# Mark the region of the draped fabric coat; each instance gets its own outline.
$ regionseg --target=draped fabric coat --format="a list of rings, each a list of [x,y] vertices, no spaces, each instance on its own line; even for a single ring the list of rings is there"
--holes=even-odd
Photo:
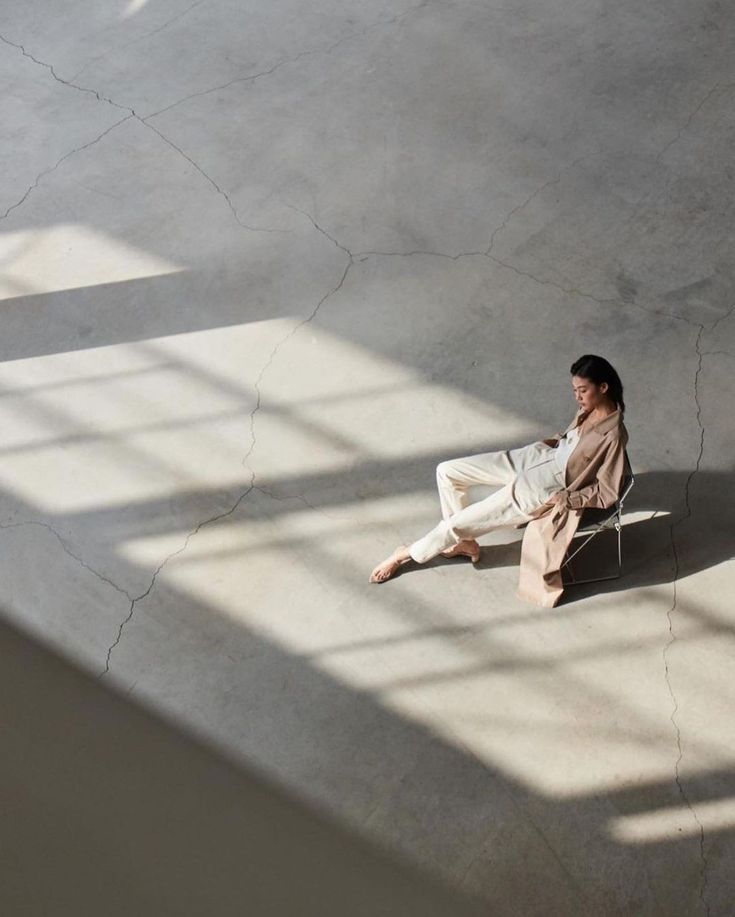
[[[545,503],[530,514],[534,517],[525,527],[523,535],[517,597],[538,605],[552,607],[557,604],[563,592],[561,565],[579,525],[585,507],[609,508],[618,500],[624,475],[628,470],[625,448],[629,439],[620,408],[596,422],[586,425],[568,459],[565,472],[565,488],[553,497],[560,503]],[[589,414],[581,407],[566,430],[551,437],[558,442],[565,433],[581,424]]]

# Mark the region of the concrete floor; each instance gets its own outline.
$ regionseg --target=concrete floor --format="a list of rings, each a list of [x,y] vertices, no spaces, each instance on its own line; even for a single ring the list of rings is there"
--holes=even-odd
[[[729,915],[735,913],[735,617],[732,557],[735,317],[734,204],[735,65],[732,11],[722,2],[496,3],[162,0],[34,2],[0,5],[0,101],[6,151],[0,181],[1,570],[5,621],[119,692],[363,838],[502,915]],[[546,611],[517,600],[518,532],[488,535],[482,563],[440,560],[376,587],[368,572],[396,543],[421,536],[438,518],[434,466],[447,457],[517,445],[562,429],[575,413],[568,366],[585,351],[607,355],[624,378],[630,455],[637,479],[626,513],[624,579],[570,590],[563,605]]]

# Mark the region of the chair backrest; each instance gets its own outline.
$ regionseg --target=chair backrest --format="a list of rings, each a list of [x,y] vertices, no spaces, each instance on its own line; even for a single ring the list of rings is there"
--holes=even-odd
[[[632,469],[626,449],[625,454],[625,461],[624,466],[625,470],[621,484],[621,488],[617,503],[621,507],[625,499],[636,481]]]

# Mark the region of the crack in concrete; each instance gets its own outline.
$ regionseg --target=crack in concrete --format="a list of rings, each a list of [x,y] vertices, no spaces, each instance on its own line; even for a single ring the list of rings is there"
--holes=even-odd
[[[724,90],[735,88],[735,82],[722,85],[718,80],[708,91],[688,116],[682,126],[678,129],[676,133],[659,151],[654,158],[654,163],[658,163],[669,149],[677,142],[678,142],[691,123],[694,118],[714,93],[720,88]],[[637,214],[642,203],[650,197],[652,192],[647,190],[634,204],[632,211],[625,221],[626,224],[632,221]]]
[[[282,59],[266,70],[253,74],[234,78],[224,83],[192,93],[146,116],[147,119],[156,117],[192,99],[197,98],[226,89],[233,85],[241,83],[252,82],[270,75],[282,67],[298,61],[304,57],[323,54],[328,56],[341,44],[352,39],[360,37],[375,29],[393,24],[416,12],[428,4],[431,0],[421,0],[421,2],[402,13],[386,20],[381,20],[362,29],[343,36],[325,48],[310,49]]]
[[[139,43],[163,31],[175,22],[184,17],[195,8],[201,5],[208,0],[196,0],[190,6],[172,17],[156,28],[132,39],[119,47],[97,56],[86,62],[70,79],[75,80],[89,67],[99,61],[118,54],[132,45]]]
[[[550,186],[558,183],[566,172],[571,170],[584,160],[605,154],[610,155],[610,151],[601,149],[580,156],[572,162],[560,169],[555,177],[544,182],[532,192],[529,196],[510,211],[493,231],[486,249],[482,251],[461,252],[454,255],[430,250],[415,250],[408,252],[403,252],[371,250],[356,251],[355,256],[361,255],[396,256],[408,257],[419,254],[428,255],[456,260],[460,258],[483,255],[490,258],[497,234],[505,229],[512,218],[527,206],[538,195]]]
[[[136,604],[148,596],[151,592],[159,574],[164,567],[171,559],[184,551],[188,545],[190,539],[205,525],[231,514],[253,488],[252,482],[229,510],[215,515],[201,522],[187,535],[183,545],[165,557],[155,570],[145,591],[134,597],[108,577],[98,571],[85,562],[81,557],[71,550],[61,535],[48,523],[35,520],[28,520],[10,523],[0,523],[0,530],[32,526],[37,526],[47,529],[56,537],[65,553],[71,557],[97,578],[110,586],[117,592],[127,598],[130,603],[128,613],[118,626],[118,631],[115,639],[108,649],[106,656],[105,667],[98,677],[101,678],[109,672],[112,653],[121,641],[125,627],[131,622],[134,613]]]
[[[555,178],[548,180],[542,184],[530,195],[525,200],[510,211],[503,220],[501,224],[493,231],[487,248],[484,253],[489,258],[495,243],[495,239],[498,233],[505,229],[512,218],[529,204],[538,195],[551,186],[560,182],[564,173],[571,170],[581,162],[587,159],[604,154],[606,150],[600,149],[577,158],[566,166],[559,170]]]
[[[696,417],[700,432],[700,442],[695,467],[686,478],[684,493],[686,514],[669,526],[671,548],[674,560],[673,592],[672,603],[667,612],[669,639],[663,649],[662,655],[664,664],[666,685],[672,701],[673,707],[670,719],[675,730],[678,754],[675,764],[675,781],[682,800],[690,811],[699,831],[700,874],[701,878],[699,896],[705,914],[709,917],[710,907],[707,898],[708,870],[709,866],[706,852],[704,827],[695,810],[681,780],[680,769],[683,753],[681,732],[676,716],[679,709],[679,704],[671,682],[668,656],[670,648],[677,641],[673,623],[673,616],[677,606],[677,584],[679,573],[679,560],[674,533],[674,528],[693,516],[690,501],[690,487],[692,479],[699,471],[704,450],[705,430],[701,420],[701,404],[699,394],[699,379],[703,364],[703,357],[711,352],[702,351],[700,346],[701,338],[705,331],[712,332],[720,322],[729,317],[735,310],[735,304],[708,327],[703,323],[689,323],[699,327],[694,347],[698,357],[694,380],[694,397],[696,408]]]
[[[23,56],[49,71],[54,79],[61,84],[78,91],[94,95],[98,101],[104,102],[112,106],[129,112],[135,114],[133,110],[127,106],[122,105],[109,98],[102,95],[96,90],[76,84],[71,81],[65,80],[57,74],[53,66],[37,58],[27,51],[23,45],[12,41],[0,33],[0,41],[22,52]]]
[[[239,82],[253,81],[269,74],[285,65],[296,61],[305,56],[323,53],[328,54],[345,41],[361,36],[374,29],[396,23],[415,13],[428,4],[431,0],[423,0],[402,13],[385,20],[381,20],[362,29],[344,36],[324,49],[311,49],[280,61],[266,71],[234,79],[224,84],[189,95],[143,118],[132,108],[115,101],[96,90],[73,82],[83,68],[69,81],[59,76],[53,65],[39,59],[26,50],[23,44],[15,42],[0,34],[0,41],[20,51],[27,58],[49,71],[55,81],[74,90],[91,94],[98,100],[128,112],[128,117],[117,123],[114,127],[126,120],[131,116],[156,134],[196,169],[225,200],[235,219],[242,228],[254,232],[287,233],[291,230],[251,226],[242,221],[230,197],[210,175],[191,157],[159,130],[150,124],[149,120],[192,98],[220,90]],[[21,205],[43,176],[54,170],[67,158],[101,139],[104,133],[90,143],[67,153],[51,168],[40,173],[33,185],[26,192],[21,200],[11,207],[7,213]],[[198,0],[188,8],[148,35],[154,34],[184,15],[204,0]]]
[[[622,303],[622,301],[615,298],[601,298],[587,292],[574,287],[567,288],[554,281],[541,279],[537,276],[491,254],[487,254],[486,257],[501,266],[511,270],[518,275],[530,279],[539,285],[550,286],[568,295],[576,295],[580,297],[590,299],[595,302],[602,305],[637,305],[633,303]]]
[[[163,133],[145,119],[136,116],[138,121],[161,138],[167,144],[193,166],[196,171],[208,182],[225,201],[237,223],[243,228],[251,232],[268,233],[288,233],[292,230],[277,229],[258,227],[247,224],[242,221],[228,193],[193,159]]]
[[[379,250],[363,250],[352,252],[316,223],[310,215],[287,203],[290,208],[305,214],[318,230],[353,259],[365,260],[370,256],[385,257],[411,257],[417,255],[423,255],[456,261],[460,259],[481,256],[505,268],[542,286],[551,286],[563,293],[589,299],[601,305],[610,305],[634,308],[647,313],[683,322],[693,327],[700,328],[700,323],[679,314],[662,309],[648,307],[639,302],[629,302],[613,297],[602,298],[576,287],[566,287],[556,281],[546,280],[490,253],[492,242],[488,249],[483,251],[469,251],[452,254],[433,250],[413,250],[408,252]],[[525,206],[545,187],[558,181],[561,174],[571,168],[584,159],[600,154],[606,151],[598,151],[579,158],[565,167],[557,178],[547,181],[509,214],[501,225],[494,231],[493,236],[507,223],[513,213],[517,212]],[[719,317],[712,327],[729,315]]]
[[[268,490],[261,485],[254,484],[253,489],[257,490],[267,496],[277,501],[282,502],[290,500],[297,500],[301,502],[313,511],[318,512],[330,519],[338,521],[348,521],[356,525],[362,525],[361,521],[349,515],[335,515],[312,503],[303,494],[288,494],[280,495]]]
[[[107,651],[105,667],[98,677],[102,679],[109,671],[113,652],[120,643],[125,629],[132,621],[136,606],[141,601],[150,595],[156,582],[158,576],[168,562],[186,550],[191,539],[202,527],[232,514],[253,488],[253,482],[241,493],[233,504],[228,510],[218,513],[199,522],[186,536],[182,545],[164,558],[154,572],[146,590],[138,596],[132,599],[129,611],[125,619],[120,623],[116,638]]]
[[[688,116],[684,123],[671,140],[670,139],[655,157],[654,162],[659,162],[672,145],[677,142],[688,128],[694,118],[712,96],[721,86],[718,80],[703,97]],[[735,84],[726,84],[723,88],[732,88]]]
[[[602,154],[605,150],[598,150],[578,158],[561,170],[557,177],[544,183],[523,202],[511,211],[492,234],[488,248],[483,251],[460,252],[454,255],[430,250],[417,250],[410,252],[373,251],[369,250],[353,253],[328,233],[307,213],[291,205],[287,205],[308,217],[316,229],[328,238],[349,256],[350,261],[340,283],[316,306],[317,310],[324,300],[340,288],[356,256],[391,256],[408,257],[419,254],[456,260],[460,258],[483,255],[498,264],[541,285],[549,285],[568,295],[576,295],[604,305],[628,305],[652,314],[658,314],[696,326],[696,322],[674,313],[659,309],[650,309],[636,302],[626,303],[614,298],[601,298],[574,287],[569,288],[550,280],[543,280],[537,276],[491,254],[496,235],[508,224],[509,220],[545,188],[559,181],[562,174],[572,168],[585,159]],[[64,155],[54,167],[41,173],[20,201],[9,209],[20,206],[43,176],[54,169],[73,154],[97,142],[107,133],[132,116],[143,125],[154,133],[195,168],[225,201],[237,223],[245,230],[255,232],[291,232],[287,230],[251,226],[242,221],[229,195],[198,163],[156,127],[146,120],[162,112],[156,112],[144,119],[133,110],[101,95],[95,90],[66,81],[59,77],[52,66],[34,57],[21,45],[15,43],[0,35],[0,40],[17,49],[37,64],[49,70],[56,81],[75,89],[93,94],[96,98],[129,112],[128,116],[109,128],[93,141]],[[341,39],[331,47],[359,34],[363,34],[373,28],[393,23],[426,6],[431,0],[423,0],[419,4],[389,20],[382,21]],[[715,85],[699,104],[698,108],[689,117],[688,124],[719,84]],[[231,82],[255,78],[247,76]],[[300,56],[317,52],[302,52]]]
[[[696,407],[696,418],[700,433],[699,447],[695,466],[685,480],[684,495],[686,513],[669,526],[670,541],[674,564],[672,604],[667,611],[669,638],[662,651],[665,680],[673,706],[670,719],[675,731],[678,755],[675,763],[674,776],[681,799],[689,810],[699,830],[700,880],[699,898],[705,915],[709,917],[710,907],[707,897],[707,890],[709,865],[706,852],[704,827],[698,816],[681,779],[680,769],[683,753],[681,730],[677,720],[679,704],[671,682],[668,657],[670,649],[676,641],[673,618],[678,599],[677,588],[680,565],[674,532],[674,528],[693,516],[690,500],[690,487],[692,479],[699,472],[704,449],[705,431],[701,418],[701,405],[699,391],[699,378],[702,371],[703,359],[708,352],[701,350],[700,343],[705,331],[712,332],[719,323],[731,315],[735,309],[735,304],[708,327],[703,323],[689,322],[699,327],[694,347],[698,357],[694,380],[694,399]]]
[[[293,499],[303,502],[307,506],[314,512],[318,512],[327,518],[345,521],[339,517],[335,516],[328,513],[321,508],[310,503],[306,498],[299,494],[279,496],[259,485],[253,485],[254,489],[257,490],[275,501],[282,502]],[[308,554],[300,548],[298,540],[291,544],[291,548],[303,561],[309,573],[326,592],[331,592],[331,584],[321,576]]]
[[[522,270],[511,263],[500,259],[493,255],[487,255],[491,260],[521,276],[528,278],[540,285],[546,285],[551,286],[567,294],[589,299],[601,305],[612,305],[623,307],[635,308],[648,314],[657,315],[685,323],[696,328],[701,327],[701,323],[679,314],[662,309],[648,307],[637,301],[633,302],[626,301],[613,297],[603,298],[575,287],[565,287],[555,281],[542,279],[529,272]]]
[[[698,362],[694,382],[694,396],[697,409],[697,420],[700,430],[700,444],[695,467],[686,478],[684,493],[687,514],[670,525],[670,542],[674,560],[673,595],[672,603],[667,612],[669,639],[662,651],[665,680],[673,705],[670,720],[675,730],[678,755],[674,768],[674,777],[681,799],[689,810],[699,830],[699,847],[701,864],[699,897],[704,908],[705,914],[709,915],[709,907],[706,900],[706,890],[708,865],[706,855],[703,825],[697,815],[681,780],[680,765],[683,758],[681,731],[676,717],[679,707],[678,701],[671,683],[668,659],[669,650],[676,640],[673,624],[673,614],[677,605],[677,582],[679,574],[679,561],[674,534],[675,526],[692,516],[689,498],[690,481],[699,469],[704,443],[704,430],[700,417],[701,409],[698,390],[698,380],[702,367],[702,355],[699,349],[699,342],[705,327],[702,323],[699,329],[695,345],[698,356]]]
[[[480,251],[462,252],[455,254],[440,252],[432,250],[413,250],[408,252],[377,250],[364,250],[353,253],[355,257],[361,256],[365,256],[364,261],[368,256],[391,257],[411,257],[417,255],[424,255],[452,260],[457,260],[461,258],[477,256],[485,256],[486,252]]]
[[[249,469],[253,477],[253,485],[254,487],[255,474],[249,465],[247,461],[255,446],[256,439],[254,430],[255,416],[261,407],[261,395],[260,384],[264,374],[271,364],[277,352],[301,327],[312,321],[325,301],[339,291],[342,287],[350,270],[355,262],[352,252],[342,245],[321,227],[309,213],[291,205],[286,205],[307,217],[315,228],[348,256],[348,260],[341,277],[338,283],[322,297],[309,315],[295,324],[284,337],[277,342],[259,373],[254,385],[256,393],[256,404],[250,415],[250,425],[251,445],[242,460],[243,466]]]
[[[56,81],[72,89],[94,95],[99,100],[129,113],[127,116],[108,128],[94,140],[63,155],[54,166],[42,171],[20,200],[10,207],[4,215],[0,215],[0,221],[25,201],[44,176],[54,171],[61,163],[75,154],[95,144],[112,130],[132,117],[146,128],[154,133],[195,168],[226,202],[236,221],[242,228],[252,232],[281,233],[288,233],[290,230],[251,226],[242,221],[230,197],[208,173],[192,158],[158,129],[136,113],[134,109],[116,102],[102,95],[96,90],[60,78],[52,65],[38,59],[25,50],[23,45],[15,43],[0,35],[1,41],[21,51],[23,55],[38,65],[48,70]]]
[[[34,57],[22,46],[11,41],[0,35],[0,40],[19,50],[36,64],[48,70],[56,81],[76,90],[92,94],[99,100],[129,112],[125,118],[108,128],[94,140],[65,154],[54,166],[41,172],[34,183],[17,203],[6,212],[5,216],[24,202],[43,177],[56,169],[64,160],[95,143],[120,124],[133,118],[157,135],[196,169],[225,200],[231,212],[240,226],[250,231],[267,232],[286,232],[290,230],[274,230],[252,227],[242,222],[229,196],[201,166],[153,125],[149,124],[132,109],[114,102],[96,91],[61,79],[52,66]],[[180,547],[166,556],[154,571],[147,589],[137,597],[131,597],[127,592],[87,565],[76,555],[68,549],[58,534],[64,550],[84,566],[130,599],[130,607],[127,615],[119,624],[116,638],[107,650],[104,669],[98,677],[102,678],[109,673],[113,652],[120,643],[126,628],[133,618],[137,604],[149,596],[161,571],[169,561],[186,550],[191,539],[201,528],[232,514],[255,486],[255,473],[250,468],[251,481],[247,488],[243,490],[229,509],[202,520],[188,534]],[[247,460],[255,445],[254,420],[262,402],[259,384],[265,371],[271,363],[277,351],[299,328],[313,319],[325,301],[340,290],[354,261],[352,253],[334,239],[305,211],[300,211],[310,219],[314,227],[348,255],[348,262],[337,285],[323,296],[306,319],[299,322],[276,345],[261,371],[256,382],[257,400],[256,405],[250,416],[251,444],[242,463],[247,467]],[[421,7],[429,0],[422,0]]]
[[[564,174],[586,159],[601,155],[609,151],[597,150],[590,153],[585,154],[562,168],[554,178],[546,181],[538,187],[523,201],[511,210],[493,231],[486,249],[481,251],[471,251],[452,254],[430,250],[415,250],[407,252],[402,252],[375,250],[365,250],[356,252],[354,256],[393,256],[408,257],[420,254],[457,260],[464,257],[481,256],[490,257],[498,233],[505,229],[512,218],[523,209],[538,195],[550,186],[559,182]]]
[[[308,316],[297,323],[281,340],[277,342],[259,373],[254,385],[257,395],[256,404],[250,415],[250,427],[251,443],[242,461],[243,466],[250,472],[251,478],[249,485],[242,491],[229,509],[202,520],[187,535],[182,545],[165,557],[154,573],[146,591],[132,600],[128,614],[119,627],[117,637],[108,650],[104,669],[99,677],[103,677],[109,672],[112,655],[115,649],[120,643],[125,629],[133,619],[136,605],[150,595],[159,574],[169,561],[185,551],[191,539],[205,526],[220,520],[234,513],[245,498],[256,488],[254,470],[248,466],[247,460],[256,444],[255,428],[255,416],[261,406],[261,392],[259,386],[264,374],[272,362],[279,349],[299,328],[313,320],[323,303],[340,290],[354,261],[351,253],[318,227],[315,221],[310,217],[312,224],[336,245],[348,254],[349,260],[337,285],[323,296]],[[265,489],[257,485],[257,489],[271,496]],[[308,505],[315,509],[305,498],[298,496]]]
[[[107,128],[94,139],[84,144],[69,151],[60,157],[54,165],[41,171],[19,200],[6,209],[4,213],[0,215],[0,221],[6,219],[10,213],[22,205],[37,187],[41,179],[55,171],[64,161],[72,156],[93,146],[101,140],[120,125],[131,119],[134,115],[130,114],[128,115]]]
[[[589,299],[601,305],[616,305],[625,307],[630,306],[652,314],[659,314],[672,319],[693,323],[682,316],[662,310],[647,308],[638,303],[626,302],[616,298],[602,298],[588,292],[575,287],[566,287],[555,281],[543,279],[491,254],[487,250],[462,252],[453,254],[429,250],[415,250],[408,252],[401,252],[381,250],[364,250],[353,253],[355,257],[362,256],[397,257],[411,257],[415,255],[424,255],[452,260],[479,256],[487,258],[495,263],[512,271],[519,276],[525,277],[542,286],[551,286],[563,293]]]
[[[350,259],[337,286],[326,293],[318,303],[307,318],[300,321],[276,344],[265,364],[262,368],[254,384],[256,392],[256,405],[250,415],[251,444],[241,463],[250,470],[247,461],[255,445],[254,423],[256,414],[261,408],[261,396],[260,383],[266,370],[271,364],[276,354],[283,344],[293,336],[299,328],[313,320],[323,303],[340,290],[354,261]]]
[[[117,584],[112,580],[89,565],[69,547],[61,535],[48,523],[36,520],[28,520],[12,523],[0,523],[0,529],[20,528],[26,526],[38,526],[46,529],[52,533],[59,542],[64,552],[97,578],[110,586],[117,592],[126,597],[130,604],[129,612],[118,627],[118,632],[115,640],[107,651],[105,667],[99,677],[103,677],[109,670],[111,654],[114,649],[119,643],[124,629],[131,619],[137,602],[150,592],[156,577],[165,563],[170,559],[171,555],[161,564],[154,574],[147,590],[138,597],[132,597],[129,592]]]
[[[287,202],[286,206],[295,211],[301,214],[309,219],[315,229],[323,235],[338,248],[347,254],[351,261],[354,259],[354,254],[345,246],[337,240],[317,223],[310,213]]]
[[[735,302],[727,312],[722,315],[717,319],[713,322],[707,330],[711,333],[717,326],[720,322],[724,321],[730,317],[735,311]],[[710,352],[704,352],[705,354]],[[721,351],[724,353],[725,351]]]
[[[47,529],[56,537],[65,553],[71,557],[97,578],[110,586],[131,601],[131,597],[128,592],[106,576],[89,565],[78,555],[70,548],[64,539],[56,530],[53,526],[48,523],[37,520],[25,520],[23,521],[8,523],[0,523],[0,529],[6,529],[19,528],[27,526],[38,526]]]

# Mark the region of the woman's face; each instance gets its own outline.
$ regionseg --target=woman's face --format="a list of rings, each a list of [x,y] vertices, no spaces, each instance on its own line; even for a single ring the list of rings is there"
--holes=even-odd
[[[606,382],[601,383],[599,387],[591,380],[576,375],[572,377],[572,384],[576,401],[581,408],[586,411],[592,410],[605,400],[605,397],[608,387]]]

